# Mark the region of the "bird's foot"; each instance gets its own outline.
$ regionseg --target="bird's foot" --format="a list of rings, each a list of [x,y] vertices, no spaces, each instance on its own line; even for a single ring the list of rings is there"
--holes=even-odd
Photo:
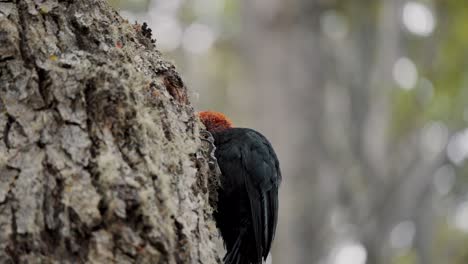
[[[203,130],[201,130],[200,133],[201,137],[200,138],[201,140],[209,143],[209,162],[208,162],[210,169],[214,169],[217,162],[215,155],[215,152],[216,148],[214,144],[214,139],[212,135],[209,131]]]

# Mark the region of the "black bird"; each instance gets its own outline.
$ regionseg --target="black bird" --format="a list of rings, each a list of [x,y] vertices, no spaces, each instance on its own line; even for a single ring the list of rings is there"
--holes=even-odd
[[[207,130],[213,135],[215,148],[215,156],[222,173],[221,187],[218,193],[218,204],[214,216],[224,241],[227,251],[224,260],[224,264],[260,264],[267,258],[274,238],[278,215],[278,190],[281,180],[281,174],[278,159],[269,141],[260,133],[248,128],[234,128],[228,118],[221,113],[207,111],[198,113]]]

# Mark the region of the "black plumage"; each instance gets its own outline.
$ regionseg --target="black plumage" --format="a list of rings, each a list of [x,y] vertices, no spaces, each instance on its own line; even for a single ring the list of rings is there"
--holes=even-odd
[[[274,238],[278,215],[278,190],[281,180],[281,174],[278,159],[269,141],[261,134],[251,129],[243,128],[230,128],[212,132],[216,148],[215,155],[222,173],[221,187],[218,193],[219,198],[217,209],[214,216],[226,246],[227,253],[224,259],[225,264],[258,264],[267,258]]]

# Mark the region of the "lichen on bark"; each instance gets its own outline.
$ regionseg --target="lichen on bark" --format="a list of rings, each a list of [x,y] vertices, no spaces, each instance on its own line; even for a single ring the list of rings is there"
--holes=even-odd
[[[219,255],[214,244],[217,234],[211,215],[214,193],[211,187],[219,172],[208,167],[207,145],[201,143],[199,136],[200,125],[187,96],[187,89],[172,64],[164,60],[156,48],[147,29],[141,25],[128,23],[103,0],[60,1],[56,0],[0,1],[0,263],[219,263]]]

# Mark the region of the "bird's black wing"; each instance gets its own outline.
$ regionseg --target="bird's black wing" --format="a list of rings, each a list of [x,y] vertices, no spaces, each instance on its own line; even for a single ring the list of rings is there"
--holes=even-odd
[[[253,230],[256,246],[261,245],[261,248],[256,248],[256,259],[267,258],[275,233],[278,215],[278,189],[281,179],[281,175],[278,160],[274,151],[269,142],[260,133],[253,131],[249,131],[249,138],[246,142],[242,151],[242,163],[247,172],[245,176],[245,184],[247,191],[250,204]]]
[[[224,263],[261,263],[263,258],[267,258],[274,237],[278,215],[278,189],[281,179],[279,164],[276,155],[268,141],[260,134],[254,130],[243,128],[236,128],[214,134],[216,147],[216,157],[223,175],[222,180],[222,187],[218,192],[219,198],[217,212],[215,216],[228,250]]]

